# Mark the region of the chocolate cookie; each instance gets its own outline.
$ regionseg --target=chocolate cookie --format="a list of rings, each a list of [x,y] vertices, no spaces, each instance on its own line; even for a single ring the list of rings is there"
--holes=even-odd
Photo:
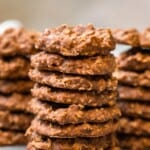
[[[135,150],[146,150],[150,149],[150,137],[142,136],[126,136],[124,135],[120,137],[122,140],[120,140],[120,144],[122,148],[126,149]]]
[[[32,119],[33,119],[33,116],[32,115],[28,115],[21,113],[11,113],[8,111],[0,111],[0,128],[5,129],[13,130],[24,131],[28,128],[30,124]]]
[[[118,126],[118,124],[117,123],[113,123],[113,121],[110,121],[106,123],[96,124],[82,123],[84,124],[70,125],[71,124],[62,126],[56,124],[52,124],[46,121],[41,121],[36,118],[32,121],[32,122],[31,126],[28,128],[27,135],[32,131],[34,131],[38,133],[39,134],[44,135],[49,137],[66,138],[84,137],[99,137],[108,135],[115,132],[117,130]]]
[[[146,88],[134,87],[123,86],[119,86],[118,89],[119,95],[119,99],[121,99],[134,101],[138,100],[136,101],[148,101],[146,102],[150,101],[150,90]]]
[[[134,119],[122,118],[119,120],[119,125],[120,127],[118,132],[128,134],[139,135],[137,136],[142,135],[150,135],[150,122],[148,120],[136,119],[132,120]]]
[[[103,93],[98,94],[94,92],[89,92],[69,91],[65,91],[57,89],[52,89],[46,86],[38,85],[36,85],[31,91],[33,95],[39,99],[51,102],[59,103],[70,104],[80,104],[86,106],[91,106],[95,107],[98,106],[107,105],[111,106],[115,104],[116,102],[116,100],[117,92],[113,91],[113,92],[104,91]]]
[[[69,89],[83,91],[94,91],[101,92],[105,90],[110,90],[112,91],[116,90],[117,86],[117,81],[115,78],[111,78],[105,79],[101,77],[91,77],[77,76],[61,74],[49,72],[40,71],[36,69],[32,70],[30,70],[29,75],[31,79],[37,83],[39,83],[51,86],[52,87],[60,88],[65,89]]]
[[[148,48],[150,48],[150,28],[146,28],[148,29],[145,29],[143,33],[140,34],[140,41],[141,47]]]
[[[30,63],[29,60],[23,58],[17,57],[9,59],[5,60],[7,59],[0,59],[0,79],[11,79],[18,78],[16,79],[21,78],[27,78],[28,76],[28,72],[30,67]]]
[[[0,80],[0,93],[8,94],[16,92],[23,93],[27,93],[27,92],[29,93],[31,88],[32,88],[34,83],[32,81],[28,80]]]
[[[8,131],[0,130],[0,144],[1,146],[8,145],[23,145],[27,143],[27,139],[24,135],[24,133],[20,132],[12,131]]]
[[[132,49],[128,51],[121,54],[117,59],[118,68],[128,70],[135,71],[139,71],[150,70],[150,53],[147,53],[149,52],[145,50],[145,51],[139,48],[135,49]]]
[[[144,118],[146,119],[150,119],[150,105],[146,103],[146,104],[134,102],[135,103],[131,102],[125,102],[119,101],[118,103],[120,108],[122,112],[122,114],[129,116],[138,117]]]
[[[102,137],[96,138],[84,138],[66,139],[62,139],[50,138],[36,134],[37,133],[32,133],[32,140],[28,143],[27,150],[39,149],[46,150],[70,150],[68,149],[75,150],[87,149],[90,150],[103,150],[110,147],[111,146],[115,146],[116,144],[116,139],[114,135],[110,135]]]
[[[31,54],[35,52],[34,44],[36,39],[38,35],[37,33],[33,32],[29,32],[22,28],[16,28],[18,29],[11,28],[9,29],[7,29],[0,37],[0,56],[7,56],[22,55],[26,55]]]
[[[97,29],[92,25],[82,26],[84,25],[72,26],[62,25],[58,27],[53,29],[46,29],[39,39],[37,43],[36,44],[36,48],[39,49],[47,51],[51,53],[56,53],[61,54],[65,56],[80,56],[78,55],[87,56],[92,56],[97,54],[100,55],[105,55],[109,54],[110,50],[114,49],[115,47],[115,43],[113,38],[109,29]]]
[[[117,70],[119,71],[116,71],[114,75],[115,75],[115,76],[118,80],[120,84],[124,84],[128,85],[137,86],[150,87],[150,70],[147,70],[141,73],[140,73],[129,71]]]
[[[129,45],[133,47],[138,47],[140,44],[139,38],[139,34],[137,30],[133,28],[129,29],[116,29],[112,30],[112,34],[117,43]]]
[[[52,104],[50,105],[47,103],[42,102],[36,99],[33,99],[30,104],[31,110],[36,114],[43,120],[52,121],[50,122],[61,124],[59,125],[70,124],[76,124],[89,122],[94,123],[100,123],[105,122],[110,120],[119,118],[121,114],[119,108],[115,106],[106,108],[84,108],[83,106],[75,105],[69,105],[68,107],[64,107],[60,105],[60,108],[58,104]]]
[[[32,67],[38,68],[40,70],[59,71],[58,72],[74,74],[87,75],[101,75],[110,74],[114,71],[116,66],[115,62],[115,58],[110,54],[106,56],[98,56],[79,58],[66,58],[62,56],[55,54],[49,54],[45,52],[41,52],[37,54],[32,56],[31,59],[31,63]]]
[[[17,93],[14,93],[14,94],[6,96],[7,95],[0,95],[0,109],[3,110],[7,110],[5,109],[12,111],[24,111],[28,112],[29,111],[28,108],[29,108],[28,106],[29,102],[31,99],[32,98],[31,95],[26,94],[26,95],[21,94]]]

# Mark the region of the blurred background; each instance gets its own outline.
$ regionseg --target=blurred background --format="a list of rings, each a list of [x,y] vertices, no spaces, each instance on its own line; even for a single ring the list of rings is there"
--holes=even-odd
[[[97,26],[105,27],[120,28],[136,27],[141,30],[146,27],[150,26],[150,0],[94,0],[0,0],[0,23],[8,19],[15,19],[21,21],[25,27],[32,29],[32,28],[42,30],[47,27],[53,27],[62,24],[71,24],[69,25],[78,24],[83,24],[92,23]]]

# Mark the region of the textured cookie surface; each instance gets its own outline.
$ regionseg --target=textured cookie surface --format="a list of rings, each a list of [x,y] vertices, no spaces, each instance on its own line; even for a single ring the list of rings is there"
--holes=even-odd
[[[117,59],[118,68],[132,71],[139,71],[150,70],[150,53],[146,50],[141,49],[139,48],[135,48],[121,54]]]
[[[44,33],[41,36],[36,44],[36,48],[41,49],[47,51],[51,53],[56,53],[61,54],[67,56],[80,56],[78,55],[87,56],[91,56],[97,54],[107,55],[110,51],[111,50],[115,48],[115,43],[113,38],[109,29],[97,29],[95,28],[91,25],[84,26],[80,25],[72,27],[71,26],[63,25],[62,26],[52,29],[46,29]]]
[[[146,28],[148,29],[145,29],[143,33],[141,33],[140,38],[140,43],[142,47],[147,48],[149,49],[150,47],[150,28]]]
[[[32,88],[34,83],[32,81],[28,80],[0,80],[0,93],[8,94],[16,92],[19,93],[27,93],[27,92],[29,93],[31,88]]]
[[[43,136],[35,134],[37,133],[32,133],[30,142],[29,143],[27,147],[28,150],[38,149],[47,150],[56,150],[54,149],[63,150],[70,150],[68,149],[75,150],[87,149],[90,150],[103,150],[111,146],[116,146],[117,144],[115,136],[111,135],[106,136],[97,138],[84,138],[66,139],[62,139],[50,138]]]
[[[10,145],[23,145],[27,143],[27,139],[24,134],[25,133],[20,132],[10,131],[6,131],[0,130],[0,144],[1,146]]]
[[[148,101],[146,102],[150,101],[150,90],[146,88],[134,87],[123,86],[119,86],[118,88],[119,94],[119,99],[129,100],[130,102],[130,100],[132,101],[136,100],[134,101]]]
[[[138,136],[140,137],[136,136],[127,136],[123,135],[118,138],[120,138],[123,140],[120,140],[120,145],[122,148],[134,150],[141,150],[146,149],[146,150],[150,149],[150,137],[144,136]]]
[[[44,100],[51,102],[59,103],[70,104],[79,104],[87,106],[93,106],[93,107],[105,105],[113,105],[117,102],[116,101],[117,92],[114,91],[112,92],[105,91],[105,92],[98,94],[94,92],[88,92],[64,91],[56,89],[52,89],[46,86],[36,85],[31,91],[33,95],[39,99]]]
[[[32,56],[31,59],[31,63],[32,67],[38,68],[39,70],[43,70],[56,71],[69,74],[73,74],[88,75],[101,75],[110,74],[114,71],[116,66],[115,62],[115,58],[110,54],[106,56],[98,56],[79,58],[68,58],[55,54],[50,54],[43,52],[41,52],[37,54]]]
[[[118,80],[120,84],[123,84],[135,86],[139,86],[150,87],[150,70],[147,70],[141,73],[140,73],[129,71],[117,70],[119,71],[115,72],[115,74],[114,74]]]
[[[47,120],[53,122],[53,123],[64,124],[76,124],[88,122],[95,123],[105,122],[110,120],[113,119],[118,119],[121,114],[119,108],[115,106],[106,108],[84,108],[83,106],[75,105],[70,105],[67,107],[60,106],[57,104],[48,104],[35,99],[34,98],[30,104],[31,110],[36,114],[43,120]]]
[[[65,89],[77,90],[82,91],[94,91],[101,92],[105,90],[109,90],[113,91],[116,90],[117,86],[117,80],[114,78],[104,79],[106,78],[100,77],[89,77],[77,76],[61,74],[49,72],[40,71],[36,69],[32,70],[30,70],[29,75],[31,79],[35,82],[51,86],[52,87],[60,88]]]
[[[122,112],[122,114],[127,115],[125,116],[139,117],[147,119],[150,119],[150,105],[146,103],[130,102],[119,101],[118,103],[120,108]]]
[[[2,95],[1,93],[0,98],[0,109],[2,110],[6,110],[6,109],[10,111],[24,111],[28,112],[29,111],[28,108],[29,101],[30,101],[32,97],[30,96],[32,95],[26,94],[27,95],[16,93],[15,93],[11,95]]]
[[[140,44],[139,38],[139,34],[137,30],[135,29],[116,29],[112,30],[112,32],[113,36],[117,43],[119,43],[129,45],[135,47],[139,46]]]
[[[31,131],[34,131],[38,133],[49,137],[66,138],[84,137],[99,137],[103,136],[108,135],[115,132],[118,127],[118,125],[117,123],[113,123],[113,121],[110,121],[106,123],[96,124],[92,124],[86,123],[75,125],[67,125],[61,126],[63,125],[52,124],[48,122],[44,121],[41,121],[36,118],[32,121],[32,123],[27,132],[27,136]]]
[[[7,59],[0,59],[0,79],[11,79],[26,78],[28,77],[28,73],[30,66],[29,60],[23,58],[17,57],[15,57],[13,58],[5,60]]]
[[[121,118],[119,121],[119,127],[120,125],[119,131],[120,133],[131,134],[136,135],[140,136],[138,135],[143,135],[147,136],[150,135],[150,122],[147,120],[139,119],[139,118],[132,120],[131,120],[127,118]]]
[[[8,111],[0,111],[0,128],[19,131],[25,131],[29,126],[31,122],[31,120],[34,118],[30,115],[28,115],[21,113],[23,114],[19,113],[11,113]]]
[[[27,55],[31,54],[35,52],[34,44],[35,42],[36,37],[37,39],[38,34],[33,32],[29,32],[22,28],[14,29],[13,28],[6,30],[0,37],[0,56],[6,56],[23,55]]]

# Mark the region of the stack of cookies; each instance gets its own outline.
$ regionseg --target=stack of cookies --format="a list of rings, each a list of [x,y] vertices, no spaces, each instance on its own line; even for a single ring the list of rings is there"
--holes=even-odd
[[[134,150],[143,150],[146,148],[150,149],[150,29],[147,29],[143,34],[139,34],[135,29],[129,30],[114,30],[114,37],[118,43],[121,43],[129,45],[133,48],[121,54],[117,59],[118,66],[118,70],[115,74],[119,82],[119,88],[118,86],[119,96],[119,100],[118,102],[123,114],[122,118],[120,120],[120,125],[119,136],[122,147],[127,149]]]
[[[41,36],[36,44],[36,48],[42,50],[42,51],[31,57],[31,64],[32,68],[29,73],[30,78],[37,83],[31,91],[34,97],[31,103],[31,109],[36,116],[27,132],[30,139],[28,146],[28,150],[34,149],[51,150],[67,150],[65,149],[78,150],[84,149],[93,150],[100,150],[115,147],[116,142],[114,134],[117,128],[117,120],[120,115],[120,111],[116,105],[116,95],[117,83],[116,79],[112,77],[112,72],[114,71],[116,66],[114,57],[109,53],[116,46],[109,29],[96,29],[91,25],[83,26],[81,25],[72,27],[65,25],[60,26],[60,27],[52,29],[46,29],[44,33]]]
[[[29,55],[34,52],[35,52],[34,44],[35,40],[35,35],[21,28],[17,29],[9,29],[4,32],[0,37],[0,145],[6,145],[25,144],[27,141],[24,135],[25,131],[28,127],[29,126],[32,119],[32,115],[28,112],[27,107],[28,109],[28,103],[31,98],[30,90],[33,86],[33,82],[29,80],[28,73],[30,66]]]

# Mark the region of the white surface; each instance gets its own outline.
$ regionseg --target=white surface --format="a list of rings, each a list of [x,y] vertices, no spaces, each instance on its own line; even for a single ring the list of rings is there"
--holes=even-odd
[[[16,20],[8,20],[6,21],[5,21],[1,23],[0,24],[0,34],[2,34],[6,29],[11,28],[17,28],[22,26],[21,22],[20,22]]]
[[[112,53],[115,54],[113,55],[117,57],[123,52],[127,51],[132,47],[130,46],[121,44],[117,44],[116,48],[115,49]]]
[[[0,147],[0,150],[25,150],[26,149],[25,146],[7,146],[3,147]]]

